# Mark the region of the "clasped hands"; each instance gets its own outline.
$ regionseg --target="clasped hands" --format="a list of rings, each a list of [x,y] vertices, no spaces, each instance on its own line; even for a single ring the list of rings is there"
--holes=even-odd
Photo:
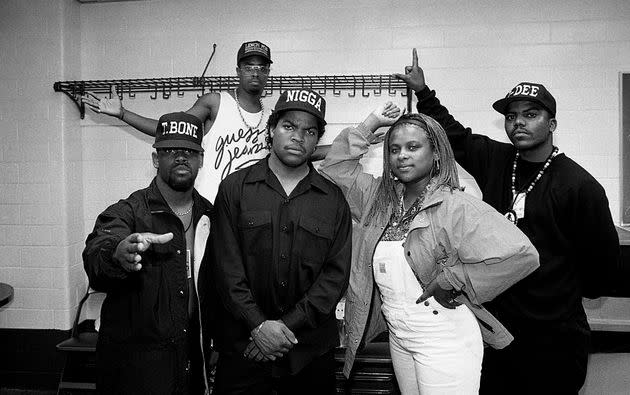
[[[292,331],[280,320],[267,320],[251,331],[251,336],[250,341],[246,347],[243,354],[245,358],[259,362],[273,361],[284,356],[298,341]]]

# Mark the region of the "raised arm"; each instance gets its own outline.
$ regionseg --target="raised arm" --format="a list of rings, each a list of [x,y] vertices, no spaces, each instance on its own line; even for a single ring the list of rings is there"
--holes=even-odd
[[[91,92],[87,92],[82,97],[82,102],[95,112],[112,116],[121,120],[143,133],[150,136],[155,136],[155,132],[157,128],[157,120],[144,117],[124,108],[122,104],[122,101],[117,92],[115,85],[110,86],[110,94],[111,98],[100,98]]]
[[[123,107],[122,101],[116,90],[116,85],[110,86],[110,94],[111,98],[100,98],[90,91],[81,97],[82,102],[95,112],[112,116],[121,120],[143,133],[150,136],[155,136],[158,121],[155,119],[144,117]],[[209,93],[200,97],[190,109],[185,112],[196,116],[205,123],[204,132],[206,134],[217,114],[220,98],[219,93]],[[210,120],[210,123],[205,121]]]
[[[335,139],[319,170],[323,175],[338,185],[342,190],[349,204],[353,217],[358,220],[362,216],[362,212],[372,192],[378,185],[377,179],[370,174],[364,172],[360,160],[368,151],[371,144],[375,144],[382,141],[386,130],[378,128],[393,124],[402,114],[398,106],[388,102],[378,107],[361,123],[357,126],[344,129]]]
[[[474,134],[470,128],[465,127],[454,118],[436,96],[436,92],[427,86],[423,69],[419,66],[417,52],[415,47],[412,52],[412,66],[405,66],[405,74],[392,74],[397,78],[402,80],[415,92],[417,99],[417,111],[433,118],[444,128],[454,153],[456,161],[477,180],[478,184],[485,185],[487,177],[487,168],[493,165],[498,151],[505,151],[509,145],[495,141],[484,135]]]
[[[450,114],[447,108],[443,106],[437,98],[434,92],[427,87],[423,69],[419,65],[417,51],[414,47],[412,51],[412,66],[405,66],[405,74],[394,73],[393,76],[405,82],[408,87],[415,92],[418,100],[417,107],[418,112],[429,116],[436,120],[445,130],[454,152],[456,161],[462,164],[466,169],[466,153],[471,133],[470,129],[463,126]]]

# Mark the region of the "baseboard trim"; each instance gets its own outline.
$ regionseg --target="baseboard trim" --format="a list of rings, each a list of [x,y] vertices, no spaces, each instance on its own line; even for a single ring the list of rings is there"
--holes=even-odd
[[[46,329],[8,329],[0,328],[0,346],[3,356],[0,360],[0,389],[56,389],[57,387],[63,365],[64,355],[55,349],[56,344],[70,337],[70,331]]]

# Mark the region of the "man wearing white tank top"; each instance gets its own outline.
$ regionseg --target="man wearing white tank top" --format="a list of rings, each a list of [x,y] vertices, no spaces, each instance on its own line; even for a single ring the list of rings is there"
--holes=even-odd
[[[230,173],[254,163],[269,153],[265,130],[269,112],[264,108],[261,98],[269,76],[271,60],[270,47],[259,41],[250,41],[242,44],[237,54],[237,63],[236,72],[239,78],[239,87],[228,92],[210,92],[200,97],[186,113],[196,116],[204,122],[204,134],[203,147],[205,151],[205,166],[200,169],[195,185],[200,194],[209,200],[214,201],[219,183]],[[111,99],[99,98],[89,91],[82,98],[83,102],[96,112],[110,115],[120,119],[145,134],[154,136],[158,120],[144,117],[124,108],[114,86],[111,86]]]

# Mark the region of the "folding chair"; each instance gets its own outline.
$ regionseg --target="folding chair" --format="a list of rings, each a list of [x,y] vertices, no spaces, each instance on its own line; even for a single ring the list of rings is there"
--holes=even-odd
[[[65,353],[65,361],[59,382],[57,394],[62,394],[71,392],[78,393],[88,393],[94,391],[96,387],[96,346],[98,334],[95,328],[95,319],[85,317],[87,314],[83,311],[86,304],[95,312],[100,313],[100,306],[105,295],[104,293],[93,291],[89,287],[86,293],[80,301],[77,310],[71,333],[71,337],[56,345],[56,349]],[[100,298],[90,296],[99,294]]]

